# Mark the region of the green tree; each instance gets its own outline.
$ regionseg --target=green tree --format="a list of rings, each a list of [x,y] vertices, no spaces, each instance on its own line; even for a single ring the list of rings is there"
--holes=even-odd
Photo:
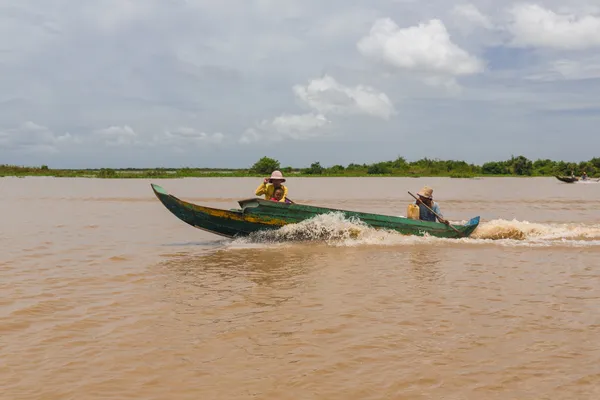
[[[404,157],[399,156],[396,160],[392,161],[390,166],[393,168],[398,169],[402,169],[404,170],[409,168],[409,165]]]
[[[322,175],[325,169],[321,166],[320,162],[313,162],[309,168],[303,170],[303,173],[311,175]]]
[[[533,169],[533,165],[530,160],[523,156],[519,156],[517,157],[512,157],[511,162],[514,174],[522,176],[525,175],[532,175]]]
[[[435,159],[424,158],[413,162],[410,165],[412,170],[417,173],[422,174],[432,174],[436,175],[442,172],[447,171],[445,163],[446,162]]]
[[[259,160],[251,167],[251,171],[263,175],[270,175],[274,171],[280,169],[280,161],[265,156]]]
[[[585,172],[590,176],[594,175],[596,172],[596,168],[593,163],[592,163],[588,161],[586,162],[581,162],[578,167],[579,172],[576,172],[576,174],[581,174]]]
[[[578,164],[573,162],[569,162],[571,163],[567,163],[567,167],[568,171],[572,171],[576,174],[578,174]]]
[[[533,163],[533,173],[536,175],[552,175],[554,170],[556,166],[555,162],[549,159],[539,159],[534,162]]]
[[[367,167],[366,165],[362,165],[354,163],[350,163],[347,168],[347,170],[357,170],[366,169]]]
[[[176,172],[178,176],[185,177],[193,176],[193,171],[192,169],[188,167],[185,167],[180,169]]]
[[[150,170],[145,173],[150,177],[152,177],[154,178],[162,176],[164,173],[160,170],[162,169],[156,168],[157,169]]]
[[[322,174],[324,170],[325,169],[321,166],[320,162],[315,162],[311,164],[310,169],[311,169],[313,174]]]
[[[487,162],[483,164],[482,168],[482,172],[483,174],[492,175],[499,175],[508,174],[508,170],[505,165],[501,162],[498,162],[494,161],[492,162]]]
[[[114,169],[106,168],[101,168],[97,176],[100,178],[111,178],[116,176],[116,172]]]
[[[561,160],[562,161],[555,162],[552,171],[553,174],[558,175],[570,175],[571,171],[567,163]]]
[[[328,169],[328,172],[335,174],[343,173],[342,172],[346,169],[341,165],[335,165]]]
[[[369,166],[367,170],[367,173],[377,175],[388,174],[390,171],[386,164],[387,163],[381,162],[383,163],[376,163]]]
[[[471,172],[472,168],[471,167],[467,162],[463,161],[447,160],[449,161],[441,162],[445,164],[445,170],[448,172],[454,171],[457,172]]]

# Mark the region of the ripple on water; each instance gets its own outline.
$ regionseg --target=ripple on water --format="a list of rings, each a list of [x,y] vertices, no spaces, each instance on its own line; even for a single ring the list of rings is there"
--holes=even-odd
[[[485,220],[473,238],[457,240],[409,237],[369,229],[348,221],[322,218],[283,232],[232,241],[215,238],[175,220],[148,192],[147,183],[140,193],[133,182],[96,180],[84,188],[72,182],[57,193],[73,201],[63,202],[45,192],[39,209],[31,188],[26,194],[30,201],[22,210],[14,203],[9,218],[15,218],[0,235],[7,240],[0,264],[0,399],[26,399],[253,398],[378,399],[385,398],[512,399],[519,398],[562,399],[598,397],[600,320],[597,316],[600,236],[597,217],[578,206],[570,208],[573,222],[557,223],[502,219]],[[483,215],[526,215],[533,220],[567,220],[555,211],[572,201],[563,185],[557,195],[567,202],[520,203],[490,200]],[[330,198],[344,197],[347,206],[361,204],[390,211],[394,201],[365,199],[348,189],[346,180],[339,180]],[[469,214],[488,198],[502,196],[492,185],[465,202],[444,201]],[[377,189],[391,199],[388,179]],[[233,199],[231,180],[220,187]],[[12,223],[16,220],[36,222],[36,226]],[[205,195],[217,199],[219,192]]]

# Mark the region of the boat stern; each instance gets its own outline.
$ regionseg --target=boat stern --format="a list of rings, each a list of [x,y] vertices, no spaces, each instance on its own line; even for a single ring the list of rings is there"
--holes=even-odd
[[[476,217],[470,219],[465,225],[466,226],[478,226],[480,222],[480,216],[476,216]]]
[[[480,222],[480,216],[475,216],[477,217],[471,218],[466,224],[457,227],[463,234],[466,237],[470,236],[477,228]]]

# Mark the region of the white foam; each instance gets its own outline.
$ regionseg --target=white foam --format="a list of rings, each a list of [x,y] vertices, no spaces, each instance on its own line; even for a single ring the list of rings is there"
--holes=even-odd
[[[231,244],[231,248],[244,248],[268,244],[272,246],[298,241],[321,241],[333,246],[383,245],[383,246],[398,245],[432,244],[436,243],[484,245],[517,246],[539,247],[558,246],[581,247],[600,246],[600,225],[570,224],[547,224],[524,221],[500,219],[482,222],[469,238],[451,239],[423,236],[403,235],[394,231],[370,228],[360,220],[345,218],[342,213],[331,213],[322,215],[294,224],[287,225],[277,230],[257,232],[246,238],[237,239]]]
[[[526,221],[511,220],[511,221],[498,219],[481,224],[472,235],[473,238],[490,239],[506,239],[529,240],[586,240],[600,239],[600,225],[568,224],[551,224],[533,223]]]

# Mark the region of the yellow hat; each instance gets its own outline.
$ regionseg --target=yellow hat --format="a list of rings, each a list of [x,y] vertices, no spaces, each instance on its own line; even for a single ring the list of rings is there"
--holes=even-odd
[[[424,186],[417,194],[420,196],[425,198],[432,199],[433,191],[433,189],[427,186]]]

